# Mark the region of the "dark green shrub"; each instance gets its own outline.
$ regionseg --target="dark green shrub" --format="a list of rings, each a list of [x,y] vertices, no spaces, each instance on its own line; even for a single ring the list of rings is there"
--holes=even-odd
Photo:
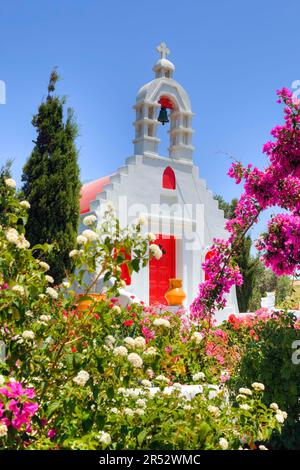
[[[250,340],[247,345],[236,375],[231,381],[232,390],[247,386],[256,381],[261,382],[265,385],[264,403],[268,404],[274,402],[278,404],[280,409],[287,412],[288,416],[281,435],[275,433],[269,445],[273,448],[300,449],[300,423],[299,419],[300,413],[300,363],[296,364],[300,358],[300,353],[297,357],[294,341],[300,340],[300,330],[296,326],[297,318],[291,313],[279,312],[266,322],[258,322],[253,328],[256,333],[256,340]],[[291,359],[294,353],[294,360]]]

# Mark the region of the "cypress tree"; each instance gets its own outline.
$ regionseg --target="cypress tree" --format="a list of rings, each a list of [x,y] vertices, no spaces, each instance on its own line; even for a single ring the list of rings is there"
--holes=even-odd
[[[51,266],[51,274],[54,278],[56,283],[61,283],[67,271],[72,270],[72,265],[68,252],[74,247],[76,238],[78,232],[80,188],[79,169],[77,160],[78,154],[75,143],[78,133],[78,129],[74,119],[72,109],[68,108],[64,118],[65,98],[54,95],[58,76],[56,70],[53,70],[50,76],[47,98],[39,106],[37,114],[33,116],[32,123],[36,130],[37,135],[34,148],[23,170],[23,190],[25,198],[29,201],[31,206],[29,213],[26,235],[32,246],[37,244],[48,243],[54,244],[54,248],[45,259]]]

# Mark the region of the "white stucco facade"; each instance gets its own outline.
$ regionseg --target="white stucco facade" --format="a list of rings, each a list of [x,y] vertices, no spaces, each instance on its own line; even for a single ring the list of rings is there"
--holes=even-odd
[[[166,57],[166,47],[163,43],[160,47],[161,59],[154,65],[155,78],[139,90],[134,107],[136,114],[134,125],[135,131],[133,155],[126,159],[125,165],[118,169],[89,205],[90,211],[99,214],[101,210],[101,205],[110,200],[115,206],[122,225],[126,225],[142,214],[148,220],[144,230],[165,236],[173,235],[176,241],[176,277],[183,278],[183,287],[187,295],[186,306],[190,305],[197,294],[199,283],[205,279],[201,265],[214,238],[226,238],[224,215],[206,184],[199,176],[199,170],[193,163],[192,126],[193,114],[189,98],[184,88],[173,79],[175,67]],[[172,101],[173,109],[169,111],[170,126],[165,126],[170,138],[169,157],[159,155],[159,139],[157,135],[157,127],[161,125],[157,118],[160,107],[159,101],[162,96]],[[128,289],[139,298],[147,303],[149,302],[149,266],[133,274]],[[176,189],[167,189],[163,187],[163,174],[167,167],[171,167],[175,175]],[[235,293],[233,290],[228,299],[228,306],[218,317],[224,317],[230,313],[238,313]]]

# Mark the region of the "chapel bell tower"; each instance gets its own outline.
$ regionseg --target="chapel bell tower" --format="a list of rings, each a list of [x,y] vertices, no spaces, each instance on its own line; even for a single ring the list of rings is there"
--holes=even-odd
[[[186,161],[192,163],[194,147],[192,145],[192,117],[193,115],[189,98],[186,92],[180,84],[173,79],[173,75],[175,71],[175,67],[173,63],[166,58],[170,52],[165,43],[161,43],[157,48],[160,58],[153,67],[155,74],[155,79],[143,86],[138,92],[134,108],[136,111],[136,119],[134,123],[135,128],[134,151],[135,155],[159,156],[159,146],[160,140],[157,136],[157,130],[158,126],[164,125],[169,135],[169,157],[175,160]]]

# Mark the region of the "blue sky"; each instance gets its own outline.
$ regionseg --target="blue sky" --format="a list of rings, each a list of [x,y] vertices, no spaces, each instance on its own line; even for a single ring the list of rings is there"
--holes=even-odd
[[[0,79],[7,83],[7,105],[0,105],[0,164],[10,157],[14,158],[13,173],[18,182],[25,162],[31,151],[35,134],[30,121],[46,92],[49,74],[53,66],[57,66],[62,79],[57,88],[59,93],[67,96],[69,105],[74,108],[80,131],[78,144],[82,182],[111,173],[132,153],[133,126],[134,114],[132,109],[138,89],[153,78],[152,66],[158,58],[155,48],[159,42],[165,41],[171,51],[170,59],[176,66],[175,78],[185,87],[190,96],[195,117],[193,124],[194,128],[195,162],[200,168],[200,175],[207,180],[208,187],[228,200],[239,194],[239,189],[226,175],[231,155],[245,163],[251,162],[262,168],[267,163],[260,149],[269,136],[270,129],[282,119],[281,107],[276,103],[275,90],[283,86],[290,86],[294,80],[300,79],[299,34],[299,0],[271,0],[244,2],[237,0],[171,0],[112,0],[108,1],[92,0],[32,0],[28,2],[12,0],[0,0]]]

